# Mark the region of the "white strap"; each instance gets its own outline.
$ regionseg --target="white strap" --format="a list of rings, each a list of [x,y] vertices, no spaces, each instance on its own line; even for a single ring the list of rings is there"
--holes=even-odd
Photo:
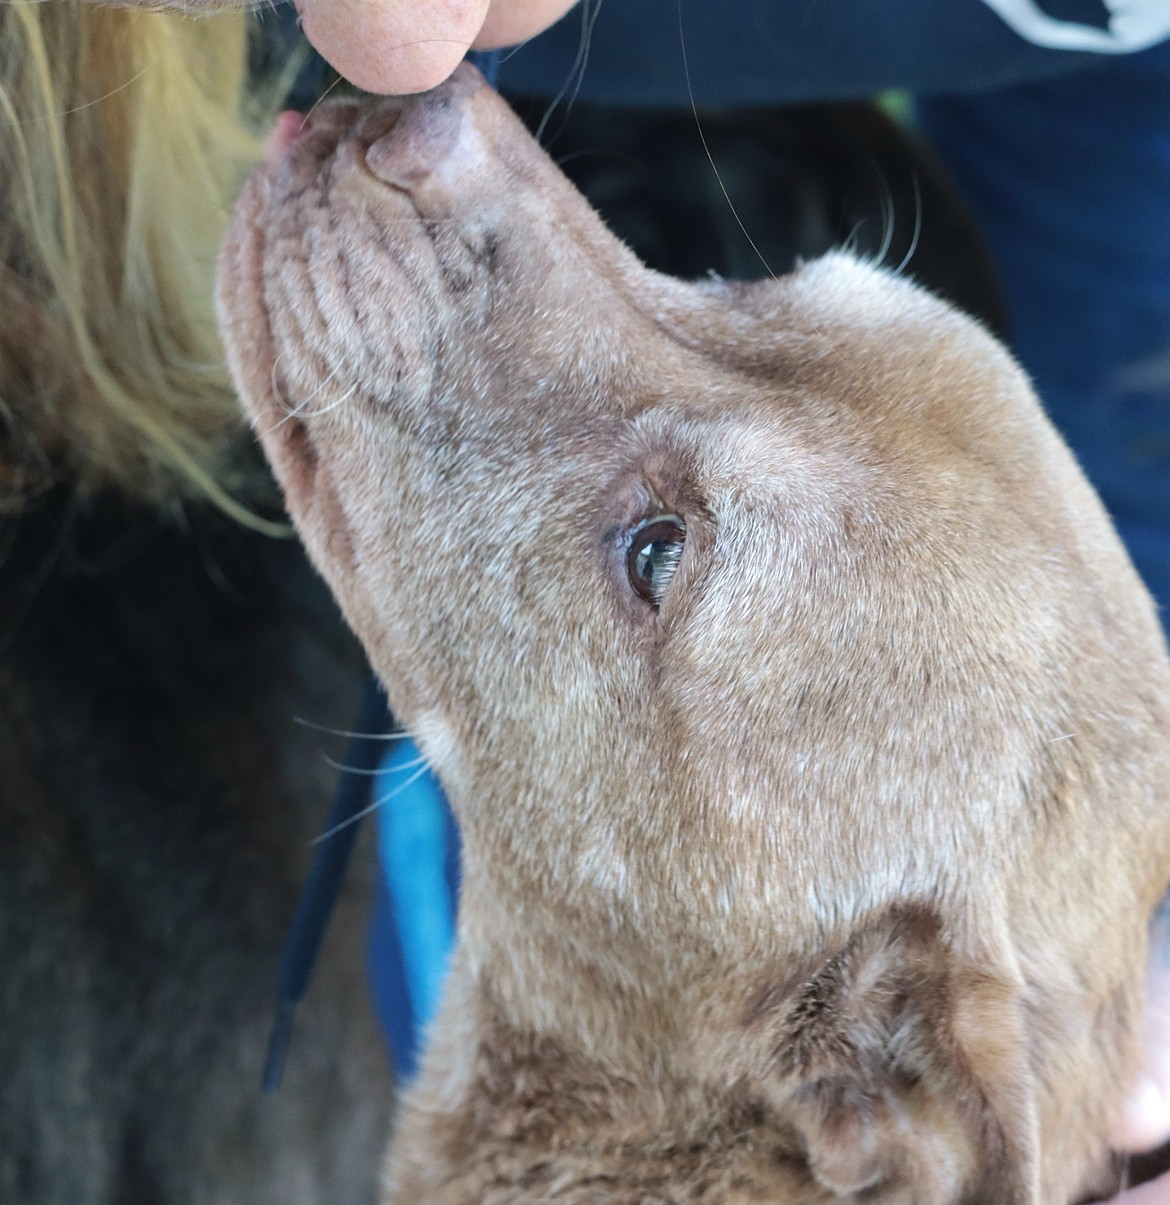
[[[1170,36],[1170,0],[1102,0],[1110,15],[1107,29],[1056,19],[1043,12],[1034,0],[984,0],[1018,35],[1037,45],[1053,49],[1105,53],[1125,53],[1146,49]]]

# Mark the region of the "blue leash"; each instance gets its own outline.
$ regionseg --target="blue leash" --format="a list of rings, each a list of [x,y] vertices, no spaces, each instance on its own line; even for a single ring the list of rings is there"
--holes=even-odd
[[[435,1009],[447,951],[453,939],[454,896],[458,877],[458,835],[435,778],[421,774],[412,799],[406,795],[392,809],[379,809],[381,861],[387,873],[378,898],[378,918],[393,930],[395,917],[406,915],[414,892],[421,900],[411,914],[414,923],[392,934],[386,952],[394,966],[390,974],[395,1000],[381,1010],[400,1075],[410,1074],[416,1062],[415,1034]],[[392,724],[384,693],[373,675],[366,686],[325,830],[329,835],[319,845],[287,935],[278,970],[276,1010],[263,1074],[263,1092],[270,1095],[279,1088],[291,1038],[295,1009],[306,992],[353,851],[364,810],[368,808],[372,789],[380,792],[393,773],[418,752],[409,741],[385,756],[377,736],[389,732]],[[498,79],[501,51],[472,51],[468,56],[493,89]],[[391,787],[385,795],[398,794],[401,788]]]
[[[498,76],[502,53],[500,49],[484,51],[471,50],[466,57],[483,75],[486,81],[493,89],[497,87]]]
[[[295,1009],[307,989],[329,920],[332,915],[358,834],[360,815],[368,801],[371,777],[383,755],[376,734],[388,732],[391,723],[385,696],[373,675],[366,684],[358,716],[325,830],[329,835],[319,844],[287,936],[278,971],[276,1013],[270,1037],[263,1079],[263,1092],[270,1095],[279,1087],[291,1034]]]

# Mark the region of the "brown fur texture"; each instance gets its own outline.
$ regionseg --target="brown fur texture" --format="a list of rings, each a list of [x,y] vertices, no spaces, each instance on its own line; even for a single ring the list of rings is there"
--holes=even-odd
[[[305,543],[446,788],[463,826],[466,856],[457,955],[420,1078],[404,1103],[387,1173],[386,1202],[925,1203],[1060,1205],[1109,1187],[1108,1134],[1138,1055],[1146,923],[1170,876],[1170,670],[1156,617],[1103,512],[1008,354],[977,325],[903,279],[836,255],[758,285],[686,284],[650,273],[617,243],[475,72],[467,69],[416,102],[325,109],[246,188],[221,263],[220,310],[232,368]],[[685,520],[683,556],[656,607],[632,589],[627,554],[642,522],[669,513]]]

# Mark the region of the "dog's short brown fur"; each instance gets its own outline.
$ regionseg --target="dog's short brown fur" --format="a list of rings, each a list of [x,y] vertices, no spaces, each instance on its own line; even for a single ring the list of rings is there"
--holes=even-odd
[[[1137,1057],[1146,922],[1170,875],[1170,673],[1156,618],[1103,513],[1009,357],[981,328],[904,280],[836,255],[759,285],[684,284],[647,272],[616,241],[469,68],[415,103],[328,109],[245,190],[221,265],[220,311],[234,372],[305,541],[450,795],[466,836],[460,932],[449,988],[389,1159],[389,1202],[484,1202],[1064,1203],[1109,1187],[1108,1134]],[[686,521],[683,556],[657,607],[631,588],[627,550],[640,523],[666,513]]]

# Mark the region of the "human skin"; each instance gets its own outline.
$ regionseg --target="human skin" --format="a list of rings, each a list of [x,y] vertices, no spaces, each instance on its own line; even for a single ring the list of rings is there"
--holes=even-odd
[[[344,76],[367,92],[390,94],[420,92],[434,87],[448,77],[470,48],[489,49],[521,42],[548,27],[573,6],[574,0],[437,0],[423,5],[416,0],[298,0],[305,35],[318,51]]]
[[[1158,1145],[1170,1137],[1170,896],[1163,901],[1151,925],[1148,985],[1146,1051],[1143,1071],[1127,1103],[1117,1141],[1121,1149],[1144,1150]],[[1154,1181],[1116,1197],[1116,1205],[1170,1205],[1170,1173]]]

